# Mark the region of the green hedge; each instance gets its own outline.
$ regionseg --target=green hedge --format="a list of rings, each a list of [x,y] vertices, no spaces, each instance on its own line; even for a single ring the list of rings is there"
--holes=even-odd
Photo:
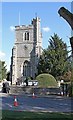
[[[38,83],[40,87],[58,87],[56,79],[50,74],[43,73],[45,74],[41,74],[36,77],[36,80],[38,80]]]

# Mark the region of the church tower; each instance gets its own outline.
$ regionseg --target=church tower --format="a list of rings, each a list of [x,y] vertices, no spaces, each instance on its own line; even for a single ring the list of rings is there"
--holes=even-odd
[[[26,25],[19,26],[15,26],[15,41],[14,46],[12,50],[11,65],[11,76],[12,84],[16,84],[16,82],[20,81],[20,82],[24,80],[24,79],[28,77],[33,77],[34,79],[36,74],[37,76],[38,71],[37,69],[39,58],[42,53],[42,37],[40,23],[40,18],[36,17],[37,18],[33,19],[31,25],[26,26]]]

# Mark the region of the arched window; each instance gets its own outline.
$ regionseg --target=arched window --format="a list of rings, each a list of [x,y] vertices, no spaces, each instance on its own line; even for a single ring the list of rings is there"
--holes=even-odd
[[[27,33],[25,33],[25,40],[27,40]]]
[[[24,63],[23,68],[23,76],[28,77],[30,77],[30,62],[26,60]]]
[[[29,40],[29,32],[27,32],[27,40]]]
[[[23,33],[23,42],[25,40],[29,40],[29,31],[28,33],[27,31]]]

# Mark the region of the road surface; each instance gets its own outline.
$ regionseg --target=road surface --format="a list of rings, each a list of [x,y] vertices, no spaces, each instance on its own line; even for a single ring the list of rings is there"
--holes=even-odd
[[[73,112],[73,106],[72,108],[73,99],[69,98],[70,97],[55,96],[42,97],[38,96],[34,98],[30,95],[31,96],[23,95],[17,95],[16,97],[18,104],[18,105],[16,108],[14,105],[14,95],[7,95],[9,96],[5,95],[7,96],[1,96],[0,99],[0,109],[5,110],[12,110],[23,111],[27,111],[25,110],[30,111],[41,111],[56,112]]]

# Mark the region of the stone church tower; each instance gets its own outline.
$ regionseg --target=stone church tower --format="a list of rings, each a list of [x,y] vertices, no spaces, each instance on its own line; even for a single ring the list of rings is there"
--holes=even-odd
[[[14,46],[12,50],[11,65],[10,70],[11,68],[11,78],[12,84],[16,84],[16,82],[21,81],[27,77],[31,77],[35,78],[35,76],[38,72],[37,68],[38,64],[38,62],[39,58],[42,53],[42,37],[40,23],[40,18],[36,17],[37,18],[33,19],[31,25],[26,26],[26,25],[19,26],[15,26],[15,42]]]

